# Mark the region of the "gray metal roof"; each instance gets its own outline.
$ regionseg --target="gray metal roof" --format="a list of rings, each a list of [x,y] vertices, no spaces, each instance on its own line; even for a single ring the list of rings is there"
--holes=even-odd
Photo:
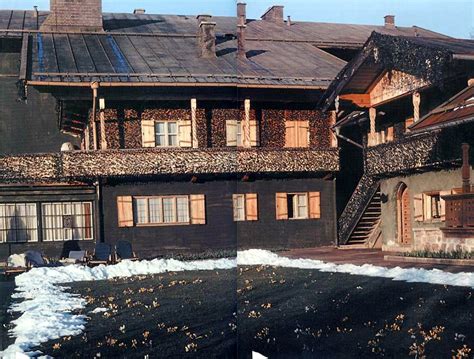
[[[236,61],[236,17],[212,17],[216,23],[217,45],[217,57],[213,59],[198,58],[197,41],[198,20],[194,16],[104,13],[104,33],[80,33],[38,32],[37,30],[49,13],[41,11],[36,19],[33,11],[14,11],[2,10],[0,14],[0,37],[22,37],[28,31],[29,52],[22,57],[23,69],[29,69],[24,79],[37,84],[53,82],[87,84],[94,80],[111,84],[157,85],[218,85],[303,87],[325,89],[347,63],[321,49],[326,48],[343,48],[356,49],[361,47],[374,30],[395,35],[444,36],[430,31],[414,27],[390,29],[378,26],[300,22],[292,22],[291,26],[260,20],[248,20],[246,32],[247,60]]]

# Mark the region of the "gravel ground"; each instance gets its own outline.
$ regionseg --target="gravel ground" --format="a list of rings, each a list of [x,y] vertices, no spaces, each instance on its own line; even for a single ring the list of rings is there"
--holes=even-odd
[[[85,312],[91,318],[83,335],[49,342],[39,348],[43,353],[59,358],[123,357],[128,358],[192,357],[249,358],[252,349],[272,358],[358,358],[365,357],[408,358],[425,358],[473,357],[474,333],[473,315],[474,305],[473,290],[469,288],[399,282],[386,279],[295,269],[264,267],[242,267],[237,270],[202,272],[187,272],[96,282],[74,283],[71,290],[84,296],[89,302]],[[92,309],[109,307],[108,312],[91,314]]]

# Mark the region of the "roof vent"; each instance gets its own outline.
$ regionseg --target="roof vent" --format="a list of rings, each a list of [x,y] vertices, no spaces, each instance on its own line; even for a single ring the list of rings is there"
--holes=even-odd
[[[238,4],[237,2],[237,9],[238,25],[245,25],[246,23],[246,3],[239,2]]]
[[[277,23],[283,23],[284,21],[284,6],[276,5],[275,5],[271,7],[262,15],[261,20]]]
[[[137,15],[141,15],[146,13],[146,10],[144,9],[135,9],[133,12],[133,14]]]
[[[215,31],[216,23],[208,21],[201,21],[199,26],[198,43],[198,48],[200,57],[205,58],[216,58],[216,36]]]
[[[42,31],[57,31],[80,32],[103,32],[102,5],[102,0],[50,0],[50,12],[40,29]]]
[[[384,18],[385,22],[384,26],[386,27],[384,28],[394,29],[395,27],[395,16],[393,15],[386,15]]]

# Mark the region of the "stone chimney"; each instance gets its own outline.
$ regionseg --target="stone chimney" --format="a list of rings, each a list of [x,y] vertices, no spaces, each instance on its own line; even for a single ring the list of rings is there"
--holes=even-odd
[[[246,25],[242,24],[238,24],[237,35],[237,57],[241,59],[245,59],[246,57],[245,33],[246,29]]]
[[[246,23],[246,3],[239,2],[238,4],[237,2],[237,11],[238,25],[245,25]]]
[[[384,24],[385,28],[391,29],[395,29],[395,16],[393,15],[386,15],[384,18]]]
[[[284,23],[284,6],[275,5],[271,7],[262,15],[261,20],[277,23]]]
[[[102,0],[50,0],[50,13],[40,28],[41,31],[56,31],[79,32],[96,32],[103,31],[102,10]]]
[[[203,58],[216,58],[216,36],[215,31],[216,23],[208,21],[201,21],[199,25],[198,42],[198,46],[199,56]],[[209,19],[211,18],[209,15]],[[199,15],[198,18],[199,21]]]

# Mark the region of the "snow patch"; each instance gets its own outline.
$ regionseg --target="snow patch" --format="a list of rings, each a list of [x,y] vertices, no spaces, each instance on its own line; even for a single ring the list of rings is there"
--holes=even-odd
[[[399,281],[413,282],[457,286],[474,287],[474,273],[470,272],[454,273],[447,272],[437,269],[433,269],[429,270],[421,268],[401,268],[399,267],[389,268],[368,264],[360,265],[327,263],[319,260],[305,259],[294,259],[280,256],[269,251],[263,250],[254,249],[238,252],[237,261],[239,265],[265,265],[292,268],[309,269],[315,269],[324,272],[346,273],[356,275],[387,278]]]
[[[16,338],[15,343],[11,345],[4,351],[0,353],[0,358],[11,359],[27,356],[36,356],[41,353],[29,352],[33,347],[38,346],[42,343],[65,336],[72,336],[80,334],[84,331],[87,317],[83,314],[72,314],[86,307],[86,301],[80,296],[66,292],[69,288],[59,284],[75,282],[104,280],[121,277],[130,277],[136,275],[145,275],[171,272],[228,269],[236,268],[236,259],[227,259],[192,261],[187,262],[170,259],[156,259],[149,261],[123,261],[116,265],[105,266],[103,265],[93,268],[77,265],[58,267],[51,267],[35,268],[15,278],[16,291],[11,297],[23,300],[10,306],[10,311],[21,314],[18,319],[12,321],[13,327],[8,334]]]

